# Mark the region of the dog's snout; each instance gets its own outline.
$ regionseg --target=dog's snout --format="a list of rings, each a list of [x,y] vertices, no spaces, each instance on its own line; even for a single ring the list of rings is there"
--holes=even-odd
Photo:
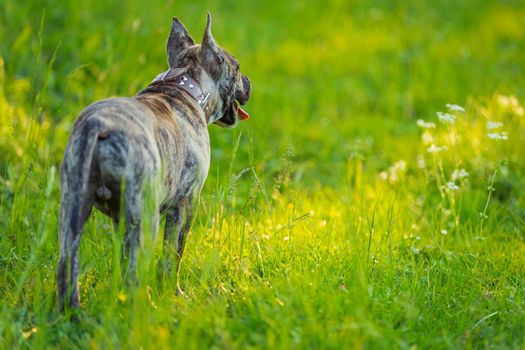
[[[251,83],[248,77],[244,75],[242,77],[243,89],[247,96],[248,99],[250,97],[251,89]]]
[[[240,104],[245,104],[248,100],[250,96],[251,92],[251,84],[249,78],[243,75],[242,76],[242,90],[238,90],[236,98],[238,100]]]

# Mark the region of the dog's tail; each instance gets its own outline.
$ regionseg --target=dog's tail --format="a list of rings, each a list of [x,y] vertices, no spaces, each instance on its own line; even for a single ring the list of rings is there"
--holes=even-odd
[[[78,273],[78,264],[77,255],[82,227],[90,214],[93,203],[93,194],[88,193],[90,172],[95,148],[99,136],[102,130],[102,124],[98,119],[86,117],[78,119],[66,148],[61,167],[61,200],[59,234],[60,252],[60,260],[58,268],[58,285],[59,307],[63,308],[65,302],[71,306],[78,306],[78,287],[76,286]]]
[[[95,147],[102,130],[102,123],[93,117],[82,122],[78,122],[74,128],[75,132],[71,136],[66,148],[61,168],[61,174],[62,184],[67,186],[66,191],[61,192],[71,192],[78,196],[79,195],[86,196],[90,172]]]

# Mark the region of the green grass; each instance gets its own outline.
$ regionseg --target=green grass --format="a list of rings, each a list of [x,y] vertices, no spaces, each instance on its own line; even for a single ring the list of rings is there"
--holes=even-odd
[[[525,128],[525,4],[521,1],[385,1],[233,1],[175,2],[67,0],[25,1],[5,0],[0,3],[0,348],[128,348],[132,349],[275,348],[523,348],[525,344]],[[159,246],[147,238],[139,263],[140,287],[127,289],[120,276],[118,250],[121,239],[105,216],[95,212],[85,228],[81,246],[80,286],[82,309],[75,322],[57,312],[55,279],[58,256],[57,231],[59,200],[58,168],[74,118],[86,105],[98,99],[134,94],[166,67],[165,44],[172,15],[180,17],[198,42],[204,29],[206,9],[214,16],[214,38],[240,60],[244,72],[252,78],[253,94],[247,108],[253,117],[235,130],[223,130],[211,125],[212,165],[188,243],[182,269],[183,298],[175,295],[173,283],[155,277]],[[466,107],[453,124],[441,123],[435,112],[447,112],[447,102]],[[491,140],[487,134],[506,132],[508,140]],[[417,127],[417,119],[435,123],[435,128]],[[453,177],[454,169],[467,171],[468,177]],[[502,126],[489,130],[488,121],[502,122]]]

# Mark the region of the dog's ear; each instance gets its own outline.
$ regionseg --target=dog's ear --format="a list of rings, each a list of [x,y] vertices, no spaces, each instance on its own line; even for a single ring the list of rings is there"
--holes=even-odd
[[[180,53],[184,49],[195,44],[194,40],[192,39],[187,30],[181,22],[175,17],[173,17],[172,25],[166,48],[168,58],[168,62],[170,67],[175,67],[177,57]]]
[[[222,65],[224,58],[221,52],[212,35],[211,30],[211,16],[209,12],[207,14],[207,23],[202,42],[201,48],[202,60],[204,64],[205,68],[212,76],[217,77],[221,70]]]

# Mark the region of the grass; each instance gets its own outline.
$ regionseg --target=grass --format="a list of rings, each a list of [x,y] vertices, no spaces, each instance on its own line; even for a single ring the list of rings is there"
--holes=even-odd
[[[519,1],[361,1],[213,2],[67,1],[48,0],[44,2],[4,0],[0,10],[0,348],[199,348],[523,348],[525,341],[525,162],[522,151],[525,140],[525,53],[524,4]],[[120,278],[118,251],[121,238],[106,217],[95,212],[85,228],[81,246],[81,300],[83,307],[75,322],[57,312],[55,288],[59,186],[57,171],[73,120],[86,105],[97,99],[134,94],[166,67],[164,48],[172,14],[180,18],[199,42],[208,9],[213,13],[215,39],[238,57],[244,72],[252,78],[253,94],[247,108],[253,117],[233,131],[211,127],[212,165],[188,243],[181,274],[185,297],[176,296],[172,282],[155,277],[159,246],[146,235],[138,269],[141,287],[128,289]],[[440,120],[436,112],[453,113],[454,123]],[[448,103],[462,105],[466,111],[455,111]]]

